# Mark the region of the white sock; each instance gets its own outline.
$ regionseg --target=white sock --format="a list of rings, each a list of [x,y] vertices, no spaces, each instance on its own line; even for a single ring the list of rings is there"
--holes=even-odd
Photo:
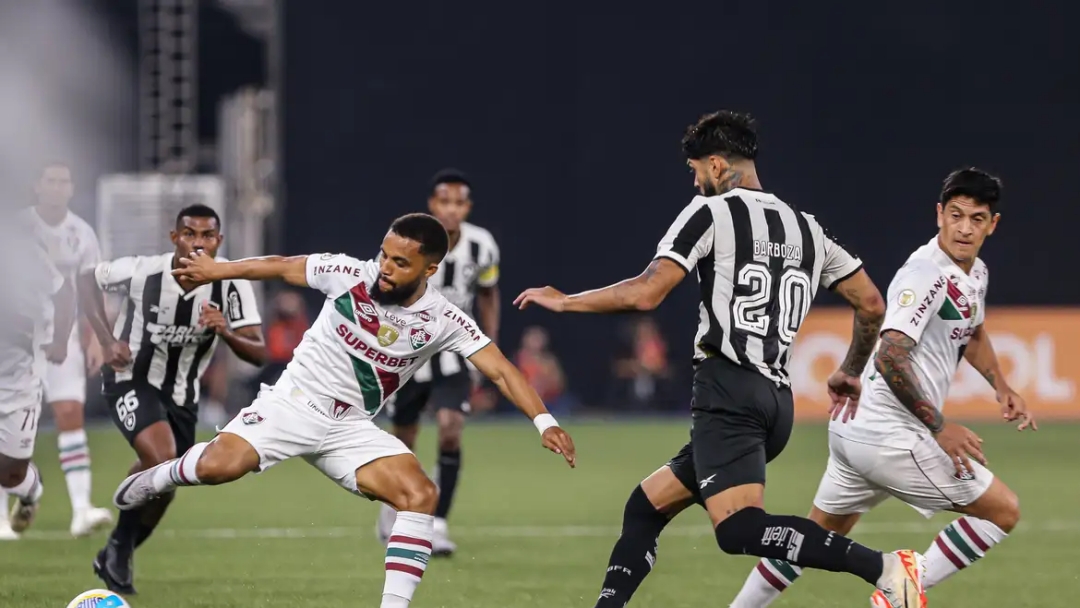
[[[9,494],[7,490],[0,485],[0,523],[6,520],[6,514],[9,507]]]
[[[801,568],[785,561],[770,559],[762,559],[752,571],[748,577],[739,593],[729,607],[734,608],[765,608],[778,598],[782,592],[795,582],[802,572]]]
[[[433,536],[433,516],[424,514],[404,511],[398,513],[387,548],[385,560],[386,576],[381,608],[407,608],[427,566],[432,550],[431,540]]]
[[[37,503],[40,499],[43,492],[43,488],[37,467],[31,462],[28,467],[24,480],[15,487],[7,488],[7,492],[18,499],[25,504],[30,504]]]
[[[1004,540],[1008,535],[997,526],[988,521],[968,516],[964,516],[950,524],[935,538],[934,542],[925,553],[926,561],[925,567],[924,588],[929,589],[982,558],[990,548]]]
[[[89,509],[91,505],[91,483],[90,454],[85,430],[80,430],[61,432],[58,437],[58,444],[60,464],[65,477],[73,514]]]
[[[201,483],[196,473],[197,462],[208,445],[207,441],[195,445],[180,457],[166,463],[155,471],[152,481],[155,489],[159,494],[169,492],[180,486],[193,486]]]

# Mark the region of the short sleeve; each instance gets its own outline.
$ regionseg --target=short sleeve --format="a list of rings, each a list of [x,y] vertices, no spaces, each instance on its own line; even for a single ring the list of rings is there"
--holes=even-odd
[[[828,230],[823,227],[812,215],[804,214],[808,219],[812,220],[818,230],[821,241],[823,254],[820,277],[820,285],[831,290],[837,284],[855,275],[863,266],[861,260],[836,241]]]
[[[940,307],[947,292],[947,279],[942,275],[939,266],[928,260],[911,260],[898,271],[890,285],[888,293],[887,310],[881,331],[895,330],[903,333],[918,343],[927,324]]]
[[[258,308],[253,288],[250,282],[246,280],[234,280],[229,282],[225,297],[226,315],[230,328],[234,330],[245,327],[260,325],[262,321]]]
[[[308,286],[321,291],[329,297],[335,297],[350,290],[354,286],[366,280],[371,280],[375,276],[373,270],[374,263],[370,261],[361,261],[355,258],[342,254],[325,253],[308,255],[306,266],[306,279]]]
[[[100,244],[96,236],[92,230],[86,230],[86,239],[79,262],[79,268],[89,268],[95,266],[100,263],[101,259],[100,248]]]
[[[478,276],[477,283],[480,287],[489,288],[497,285],[500,275],[500,253],[497,245],[492,238],[489,244],[486,256],[482,261]]]
[[[492,342],[480,329],[477,322],[456,307],[449,305],[444,313],[446,322],[441,350],[453,352],[467,358],[471,356]]]
[[[143,263],[143,259],[139,257],[129,256],[99,263],[94,266],[94,274],[96,282],[104,292],[126,294],[129,290],[131,281]]]
[[[654,259],[665,258],[673,260],[689,273],[694,270],[699,260],[712,251],[714,236],[714,223],[712,213],[705,197],[695,197],[693,201],[683,210],[671,225],[659,244]]]

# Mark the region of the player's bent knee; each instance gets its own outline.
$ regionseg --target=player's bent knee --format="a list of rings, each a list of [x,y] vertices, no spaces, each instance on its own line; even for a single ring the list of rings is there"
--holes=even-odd
[[[857,513],[847,514],[834,514],[826,512],[814,506],[807,518],[816,523],[826,530],[843,535],[847,535],[854,527],[860,518],[861,514]]]
[[[738,555],[746,553],[746,548],[759,540],[766,516],[765,511],[758,507],[747,507],[739,510],[724,519],[716,526],[715,534],[719,548],[726,553]]]
[[[196,464],[196,474],[203,485],[217,485],[234,481],[259,468],[259,458],[257,453],[251,445],[237,436],[223,433],[214,441],[207,445]]]
[[[396,510],[401,511],[429,514],[434,514],[438,501],[438,487],[425,476],[417,479],[403,480],[399,487],[393,496],[388,497],[391,504]]]
[[[17,460],[4,456],[0,455],[0,486],[7,488],[15,487],[24,482],[29,466],[29,460]]]
[[[991,521],[1003,531],[1009,534],[1016,527],[1020,520],[1021,515],[1018,496],[1010,489],[1004,487],[1004,493],[1001,500],[1001,504],[1000,508],[996,509]]]

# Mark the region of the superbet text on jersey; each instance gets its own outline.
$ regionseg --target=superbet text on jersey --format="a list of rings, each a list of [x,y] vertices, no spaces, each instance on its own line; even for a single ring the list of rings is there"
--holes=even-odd
[[[323,292],[328,297],[318,318],[308,331],[283,375],[285,379],[330,408],[326,413],[335,418],[354,417],[373,418],[388,398],[434,355],[445,350],[469,357],[490,343],[474,321],[429,284],[423,296],[410,306],[382,305],[371,299],[370,290],[378,279],[378,264],[373,261],[361,261],[341,254],[309,255],[306,272],[308,285]]]

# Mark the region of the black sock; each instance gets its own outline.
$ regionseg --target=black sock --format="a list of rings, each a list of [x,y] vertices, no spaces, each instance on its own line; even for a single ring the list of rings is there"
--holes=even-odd
[[[146,541],[156,528],[169,505],[175,497],[175,492],[168,492],[149,502],[140,509],[140,519],[133,538],[134,547],[137,548]]]
[[[631,494],[625,506],[621,535],[612,551],[600,596],[595,608],[623,608],[652,569],[655,563],[659,536],[669,520],[666,515],[657,511],[639,485]]]
[[[434,517],[444,519],[448,516],[456,489],[461,465],[461,449],[455,450],[440,450],[437,477],[439,488],[439,498]]]
[[[786,515],[771,515],[759,508],[749,507],[741,510],[727,518],[716,527],[716,538],[721,549],[728,554],[747,554],[765,558],[783,560],[799,566],[855,574],[875,586],[883,571],[883,558],[881,553],[868,548],[838,534],[828,531],[809,519]]]
[[[146,507],[140,507],[132,510],[120,511],[117,523],[110,537],[111,541],[115,543],[117,550],[130,552],[134,549],[136,537],[141,524],[142,510]]]

